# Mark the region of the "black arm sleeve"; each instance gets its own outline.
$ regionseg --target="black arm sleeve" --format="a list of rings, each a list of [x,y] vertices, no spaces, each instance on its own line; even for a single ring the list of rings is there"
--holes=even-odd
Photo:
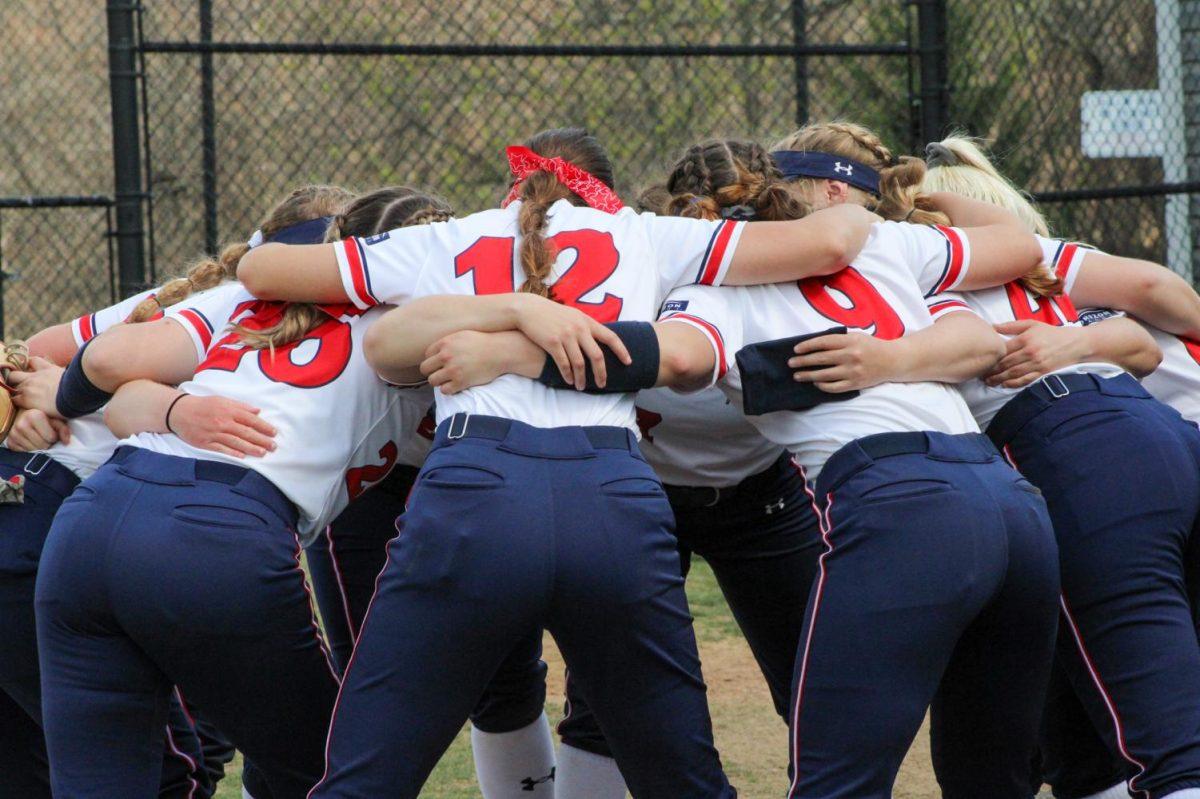
[[[607,385],[603,388],[597,387],[590,363],[586,363],[586,380],[585,393],[601,394],[635,392],[639,390],[653,387],[657,381],[660,361],[660,351],[657,335],[651,323],[645,322],[615,322],[605,325],[618,335],[630,353],[632,360],[630,365],[623,364],[608,348],[601,345],[604,354],[607,373]],[[554,359],[547,354],[545,364],[538,381],[551,388],[574,390],[574,386],[566,383]]]
[[[760,415],[768,412],[789,410],[796,411],[805,410],[827,402],[846,401],[859,395],[858,391],[835,393],[825,392],[812,383],[797,383],[793,377],[794,370],[786,363],[793,355],[793,346],[805,340],[831,334],[844,334],[847,330],[844,326],[815,333],[753,344],[742,348],[736,355],[742,386],[744,412],[748,415]]]

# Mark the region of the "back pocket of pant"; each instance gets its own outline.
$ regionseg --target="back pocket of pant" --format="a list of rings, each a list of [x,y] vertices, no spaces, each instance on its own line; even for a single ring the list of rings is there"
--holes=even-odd
[[[921,478],[917,479],[897,481],[872,488],[859,496],[860,500],[871,502],[881,502],[920,497],[948,492],[953,489],[952,484],[941,480]]]
[[[437,465],[419,477],[418,483],[424,486],[465,490],[478,490],[498,488],[504,486],[504,478],[497,472],[475,465],[461,465]]]
[[[660,483],[656,480],[644,477],[624,477],[607,482],[602,485],[602,492],[608,496],[651,498],[665,498],[665,493]]]
[[[173,519],[192,525],[209,528],[254,529],[268,526],[269,522],[261,516],[245,509],[205,505],[179,505],[170,512]]]

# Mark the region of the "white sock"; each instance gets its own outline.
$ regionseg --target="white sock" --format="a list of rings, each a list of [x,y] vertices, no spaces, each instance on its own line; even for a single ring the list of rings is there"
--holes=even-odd
[[[1129,799],[1130,796],[1126,788],[1126,784],[1123,782],[1115,785],[1101,792],[1084,797],[1084,799]]]
[[[484,799],[552,799],[555,795],[555,754],[548,720],[544,712],[536,721],[524,728],[507,733],[488,733],[472,727],[471,740],[477,777]]]
[[[558,749],[557,799],[625,799],[627,792],[625,782],[614,759],[594,754],[575,747],[564,744]]]
[[[1200,799],[1200,788],[1188,788],[1165,795],[1162,799]]]
[[[242,799],[255,799],[249,792],[245,787],[242,787],[241,793],[242,795]]]

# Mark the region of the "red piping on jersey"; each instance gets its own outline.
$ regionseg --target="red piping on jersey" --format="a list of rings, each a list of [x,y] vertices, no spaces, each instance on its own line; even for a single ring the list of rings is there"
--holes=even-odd
[[[716,350],[717,360],[717,380],[721,379],[726,373],[727,367],[723,337],[718,329],[710,323],[704,320],[686,313],[674,313],[661,321],[684,321],[698,326],[712,341]]]
[[[701,274],[698,284],[703,285],[714,285],[720,270],[720,266],[724,259],[728,244],[738,223],[734,221],[725,221],[714,235],[714,243],[702,268]]]
[[[80,337],[84,343],[90,341],[95,335],[94,314],[89,314],[81,317],[77,320]]]
[[[949,244],[948,265],[944,276],[932,293],[936,294],[947,290],[957,283],[961,275],[964,264],[965,253],[963,243],[958,232],[951,227],[939,225],[933,226],[945,236]]]
[[[1055,273],[1061,280],[1065,281],[1071,265],[1079,248],[1077,243],[1066,243],[1060,251],[1054,265],[1054,269]]]
[[[964,302],[957,300],[947,300],[934,303],[928,306],[931,316],[935,317],[948,312],[952,309],[959,309],[967,311],[971,310],[969,306]]]
[[[196,332],[200,340],[202,350],[207,351],[210,345],[212,337],[212,331],[202,316],[192,309],[185,309],[178,314],[190,323]]]
[[[1060,594],[1060,604],[1064,617],[1067,621],[1078,651],[1084,662],[1096,688],[1101,696],[1112,720],[1119,752],[1123,758],[1138,769],[1138,774],[1130,778],[1128,785],[1129,790],[1150,799],[1150,792],[1136,787],[1134,783],[1147,771],[1145,765],[1131,755],[1126,746],[1123,724],[1118,711],[1088,652],[1070,609],[1064,594]]]
[[[356,238],[352,237],[343,241],[343,246],[346,256],[353,287],[358,299],[364,304],[370,306],[379,304],[369,290],[364,260]]]

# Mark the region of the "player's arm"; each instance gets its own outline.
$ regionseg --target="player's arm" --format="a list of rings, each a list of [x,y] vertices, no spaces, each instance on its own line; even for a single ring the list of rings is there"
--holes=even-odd
[[[948,192],[940,192],[930,195],[938,209],[947,215],[955,227],[961,228],[968,239],[970,254],[969,268],[955,287],[959,290],[974,290],[996,286],[1018,279],[1038,266],[1043,258],[1041,246],[1016,215],[1001,207]]]
[[[20,407],[38,409],[56,418],[74,418],[99,410],[120,385],[136,379],[146,379],[173,385],[190,379],[198,363],[196,347],[183,326],[170,318],[136,325],[118,325],[93,339],[78,352],[65,370],[44,362],[35,362],[33,372],[11,373],[10,378],[18,390],[15,400]]]
[[[787,365],[796,371],[793,378],[798,382],[810,382],[827,392],[844,392],[863,389],[886,382],[935,382],[958,383],[988,373],[1004,354],[1004,342],[986,321],[971,312],[956,312],[943,315],[931,326],[893,340],[886,340],[858,332],[821,336],[797,343]]]
[[[1028,385],[1046,374],[1079,363],[1100,361],[1117,365],[1139,378],[1153,372],[1161,362],[1163,353],[1147,330],[1128,317],[1117,317],[1082,326],[1055,326],[1036,321],[1022,320],[996,325],[997,331],[1010,337],[1006,343],[1006,353],[986,378],[987,385],[1019,388]]]
[[[237,273],[239,281],[255,297],[267,300],[302,301],[326,303],[344,303],[352,301],[344,288],[335,251],[336,244],[292,245],[276,243],[268,243],[254,248],[240,259]]]
[[[513,293],[483,296],[461,295],[437,295],[420,298],[388,312],[371,326],[364,341],[364,351],[368,360],[384,379],[394,382],[413,382],[398,379],[409,374],[406,370],[421,364],[434,343],[455,332],[470,330],[481,332],[519,331],[534,342],[553,358],[564,380],[579,389],[585,388],[588,363],[600,387],[606,384],[607,369],[602,344],[624,363],[630,363],[630,355],[618,335],[578,310],[532,294]]]
[[[260,457],[275,449],[275,428],[260,417],[258,409],[241,402],[217,396],[193,396],[172,387],[148,380],[139,379],[119,386],[105,409],[104,419],[111,431],[120,439],[142,432],[173,433],[191,445],[239,458],[247,456]]]
[[[27,340],[30,355],[40,357],[60,366],[67,366],[79,348],[72,330],[72,324],[68,322],[52,326],[39,331]]]
[[[732,286],[784,282],[837,272],[851,262],[861,251],[867,240],[873,223],[880,221],[880,217],[860,206],[845,204],[817,211],[800,220],[748,223],[742,233],[722,284]]]
[[[1160,265],[1147,261],[1088,251],[1069,292],[1070,298],[1077,308],[1098,307],[1119,309],[1169,333],[1200,340],[1200,295],[1179,275]]]
[[[556,365],[546,352],[519,330],[489,333],[467,330],[453,333],[433,344],[420,368],[431,384],[449,394],[488,383],[504,374],[514,374],[537,380],[551,387],[565,389],[574,387],[559,379]],[[635,360],[628,365],[610,361],[608,365],[613,385],[619,384],[624,392],[659,386],[670,386],[686,390],[702,388],[712,382],[715,358],[713,346],[701,332],[687,325],[658,322],[643,330],[640,345],[636,344]],[[645,331],[654,333],[652,340],[644,336]]]

